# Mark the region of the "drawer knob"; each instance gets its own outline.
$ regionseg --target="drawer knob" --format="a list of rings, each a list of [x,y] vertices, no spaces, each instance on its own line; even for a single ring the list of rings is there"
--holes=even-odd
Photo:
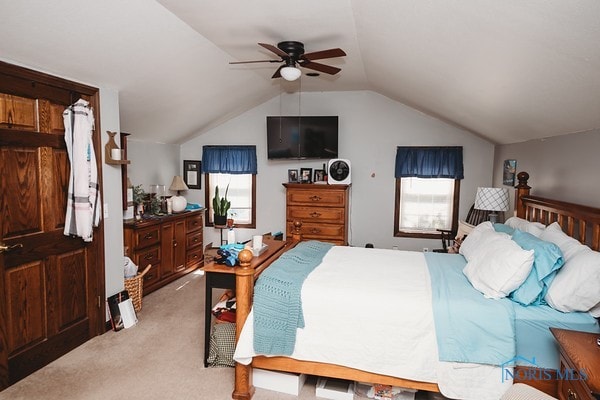
[[[321,231],[320,229],[316,228],[312,228],[310,232],[314,234],[320,233]]]
[[[317,212],[312,212],[310,215],[311,217],[316,218],[320,217],[321,215],[321,213]]]
[[[145,235],[144,238],[144,239],[148,240],[153,238],[153,235],[150,233],[149,233]]]
[[[153,254],[147,254],[144,258],[144,259],[148,260],[153,258]]]
[[[321,197],[317,195],[314,195],[309,198],[313,201],[317,201],[321,200]]]
[[[154,275],[153,274],[149,274],[145,276],[144,279],[144,280],[148,281],[154,278]]]
[[[173,247],[177,247],[178,245],[177,241],[173,241]]]
[[[578,398],[577,394],[574,392],[569,388],[568,391],[568,400],[577,400]]]

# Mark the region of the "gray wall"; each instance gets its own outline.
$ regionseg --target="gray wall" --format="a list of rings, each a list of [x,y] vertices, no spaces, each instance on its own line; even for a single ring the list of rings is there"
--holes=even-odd
[[[285,231],[285,191],[281,183],[287,182],[287,171],[291,168],[322,168],[323,161],[302,161],[298,160],[272,161],[267,160],[266,147],[266,115],[298,115],[301,107],[301,115],[339,115],[339,157],[350,159],[352,168],[352,181],[350,215],[350,244],[363,247],[368,241],[377,247],[390,248],[395,245],[402,249],[420,250],[424,247],[435,248],[440,246],[439,240],[435,241],[393,237],[394,191],[394,168],[396,145],[464,145],[465,178],[461,184],[460,214],[464,217],[474,200],[474,195],[477,187],[491,185],[494,147],[490,142],[425,115],[386,97],[370,91],[305,93],[282,94],[243,114],[181,145],[181,159],[201,160],[203,144],[256,144],[258,161],[257,190],[257,230],[238,230],[236,237],[240,240],[250,239],[252,234],[273,231]],[[185,194],[188,201],[204,204],[204,181],[202,190],[190,190]],[[219,231],[211,228],[205,228],[205,242],[219,243]],[[145,167],[154,168],[152,164],[148,162]]]
[[[100,88],[100,115],[101,131],[96,131],[101,135],[102,141],[102,152],[101,150],[103,182],[102,194],[104,211],[105,268],[105,293],[107,297],[123,290],[124,284],[123,257],[123,243],[122,206],[121,187],[121,169],[119,165],[109,165],[104,162],[104,146],[109,138],[106,131],[120,132],[119,117],[119,106],[118,91],[107,88]]]
[[[503,161],[507,159],[517,159],[517,171],[527,171],[530,175],[529,185],[532,189],[532,194],[595,207],[600,207],[600,159],[597,154],[600,147],[600,129],[588,132],[571,134],[513,144],[496,146],[493,178],[494,186],[500,187],[502,183]],[[511,189],[511,197],[514,206],[514,189]]]
[[[133,161],[128,167],[128,177],[134,186],[141,184],[143,185],[144,190],[148,192],[151,184],[163,184],[168,189],[175,175],[181,175],[182,171],[182,163],[179,162],[180,152],[179,145],[174,145],[140,141],[133,132],[128,138],[128,158]]]

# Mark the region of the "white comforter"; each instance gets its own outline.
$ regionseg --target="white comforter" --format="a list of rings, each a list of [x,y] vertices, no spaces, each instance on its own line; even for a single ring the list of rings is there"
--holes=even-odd
[[[429,273],[423,253],[416,252],[348,247],[333,247],[324,258],[322,264],[307,277],[302,290],[302,303],[305,321],[305,329],[298,329],[295,350],[291,358],[342,365],[371,372],[420,381],[437,383],[444,395],[451,398],[480,400],[499,399],[512,383],[508,381],[502,382],[502,368],[486,365],[439,362],[433,315]],[[253,332],[252,313],[250,313],[236,348],[234,360],[247,365],[255,355],[252,342]]]

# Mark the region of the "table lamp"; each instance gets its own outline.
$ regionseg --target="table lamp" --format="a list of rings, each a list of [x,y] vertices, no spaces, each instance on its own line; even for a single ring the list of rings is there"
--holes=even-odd
[[[180,191],[188,190],[188,188],[181,176],[174,176],[173,180],[169,188],[169,190],[178,192],[177,194],[171,197],[172,205],[172,212],[180,212],[186,209],[187,204],[187,200],[182,196],[180,196]]]
[[[489,215],[490,222],[495,223],[497,222],[497,212],[504,212],[509,210],[509,193],[507,188],[480,187],[477,190],[474,207],[475,209],[493,211]]]

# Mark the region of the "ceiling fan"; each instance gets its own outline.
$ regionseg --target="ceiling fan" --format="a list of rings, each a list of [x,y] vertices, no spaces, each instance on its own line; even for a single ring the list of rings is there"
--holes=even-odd
[[[315,52],[305,53],[303,43],[295,41],[284,41],[278,43],[277,46],[264,43],[257,43],[262,47],[274,53],[281,58],[277,59],[263,60],[230,62],[230,64],[238,64],[268,62],[275,63],[284,63],[277,69],[271,78],[277,78],[282,77],[290,82],[300,78],[301,72],[298,66],[333,75],[337,74],[342,69],[335,67],[315,62],[314,60],[346,56],[345,52],[338,48],[334,48]]]

